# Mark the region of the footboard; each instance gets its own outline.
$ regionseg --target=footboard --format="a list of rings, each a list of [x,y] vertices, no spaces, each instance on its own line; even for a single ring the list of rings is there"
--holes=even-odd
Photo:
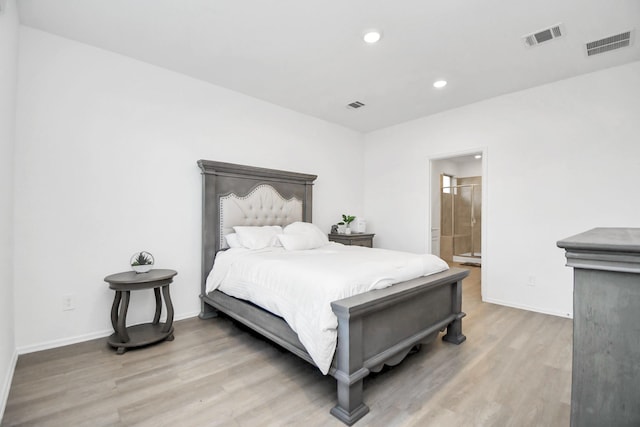
[[[337,379],[338,403],[330,412],[346,424],[351,425],[367,413],[370,409],[362,402],[363,380],[371,371],[376,372],[384,366],[397,364],[415,345],[432,341],[442,329],[448,328],[443,340],[457,344],[462,343],[465,339],[461,329],[461,319],[466,315],[461,311],[462,295],[462,281],[469,273],[466,269],[452,268],[445,272],[404,282],[385,289],[373,291],[333,302],[331,307],[338,318],[338,343],[335,359],[335,370],[331,373]]]

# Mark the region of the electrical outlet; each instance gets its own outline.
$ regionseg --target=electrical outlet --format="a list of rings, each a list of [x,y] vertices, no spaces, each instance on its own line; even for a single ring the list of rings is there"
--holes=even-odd
[[[73,299],[73,295],[69,294],[68,295],[64,295],[62,298],[62,309],[63,311],[67,311],[74,310],[75,308]]]
[[[536,277],[534,276],[528,276],[527,282],[527,286],[529,286],[534,287],[536,284]]]

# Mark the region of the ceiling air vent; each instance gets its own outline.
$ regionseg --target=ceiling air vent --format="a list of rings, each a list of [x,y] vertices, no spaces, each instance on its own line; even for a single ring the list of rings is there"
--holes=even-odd
[[[591,56],[603,53],[609,51],[621,48],[630,46],[631,42],[631,30],[623,33],[608,37],[598,40],[590,42],[586,44],[586,48],[587,56]]]
[[[562,36],[564,31],[562,24],[557,24],[553,26],[527,35],[522,37],[526,45],[530,47],[555,39]]]
[[[358,109],[365,106],[365,104],[359,101],[357,101],[347,104],[347,108],[352,109]]]

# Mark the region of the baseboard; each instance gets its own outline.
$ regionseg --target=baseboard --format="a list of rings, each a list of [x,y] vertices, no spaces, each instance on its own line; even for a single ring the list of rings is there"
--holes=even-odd
[[[23,346],[18,347],[17,351],[19,355],[56,348],[100,338],[106,337],[112,334],[113,330],[110,329],[81,335],[43,342],[41,343]]]
[[[571,313],[558,312],[539,308],[539,307],[530,306],[518,304],[514,304],[510,302],[506,302],[501,300],[489,298],[483,298],[483,302],[486,302],[509,307],[524,310],[560,317],[573,319],[573,314]]]
[[[114,333],[113,329],[107,329],[109,330],[104,330],[76,336],[59,339],[36,344],[18,347],[17,354],[24,354],[56,348],[101,338],[107,337]],[[196,317],[199,315],[199,311],[184,313],[174,317],[174,321],[183,320],[189,318]],[[161,321],[166,320],[161,318]],[[134,326],[132,324],[127,326]]]
[[[174,319],[175,321],[182,320],[195,317],[198,317],[200,313],[199,309],[198,311],[197,311],[186,313],[185,313],[179,316],[176,316]]]
[[[18,356],[18,351],[14,350],[13,356],[12,356],[7,374],[2,383],[2,388],[0,391],[0,421],[2,420],[8,399],[9,393],[17,362]]]

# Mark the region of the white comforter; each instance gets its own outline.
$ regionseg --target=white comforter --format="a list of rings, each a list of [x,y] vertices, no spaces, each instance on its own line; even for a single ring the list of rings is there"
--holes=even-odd
[[[207,280],[207,292],[217,289],[229,295],[249,301],[283,318],[298,335],[299,339],[323,374],[327,374],[335,352],[337,337],[337,319],[330,306],[330,302],[375,289],[380,289],[406,280],[447,270],[448,266],[443,260],[433,255],[425,254],[421,255],[387,250],[366,248],[330,243],[320,248],[298,251],[287,251],[280,247],[252,250],[241,248],[230,249],[217,254],[213,270]]]

